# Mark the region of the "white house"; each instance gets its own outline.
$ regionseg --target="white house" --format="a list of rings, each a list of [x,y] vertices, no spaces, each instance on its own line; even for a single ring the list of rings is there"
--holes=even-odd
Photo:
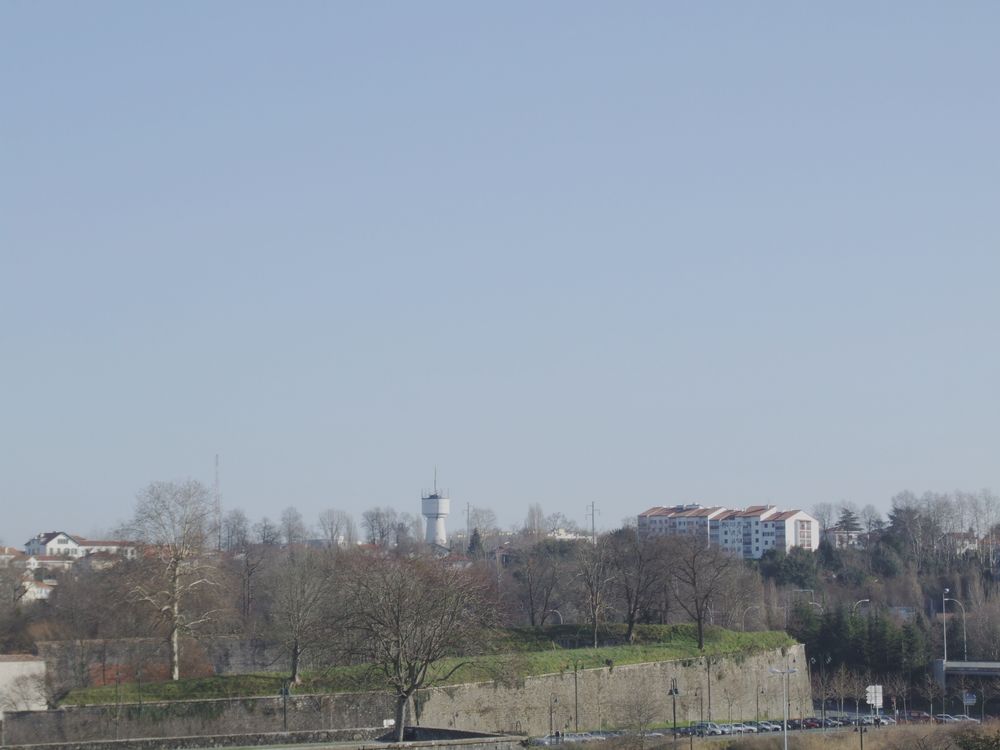
[[[25,554],[32,556],[42,555],[49,556],[54,556],[58,555],[70,557],[79,557],[85,554],[79,542],[67,532],[55,531],[40,533],[25,544]]]
[[[22,584],[23,590],[21,601],[30,602],[43,601],[49,599],[56,585],[55,580],[38,581],[31,579],[25,579]]]
[[[106,553],[110,555],[117,555],[129,559],[134,559],[137,554],[137,549],[135,543],[122,540],[92,540],[79,537],[75,537],[87,556],[98,553]]]
[[[136,557],[137,552],[135,543],[119,540],[90,540],[78,535],[72,535],[62,531],[41,533],[26,543],[25,548],[25,553],[30,556],[60,556],[73,559],[100,552],[118,555],[131,559]]]
[[[25,564],[25,568],[29,571],[34,571],[39,569],[54,570],[69,570],[79,558],[63,555],[28,555]]]

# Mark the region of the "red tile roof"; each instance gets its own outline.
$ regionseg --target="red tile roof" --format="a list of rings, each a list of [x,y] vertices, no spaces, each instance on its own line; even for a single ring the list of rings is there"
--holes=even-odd
[[[780,512],[768,518],[766,521],[783,521],[787,520],[792,517],[801,512],[800,510],[796,509],[797,510],[792,510]]]

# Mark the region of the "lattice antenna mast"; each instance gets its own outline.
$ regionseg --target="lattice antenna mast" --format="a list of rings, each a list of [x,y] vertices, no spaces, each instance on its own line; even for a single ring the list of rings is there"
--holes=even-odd
[[[219,465],[219,455],[216,453],[214,465],[214,485],[213,489],[214,499],[214,517],[217,534],[217,549],[222,551],[222,516],[221,493]]]

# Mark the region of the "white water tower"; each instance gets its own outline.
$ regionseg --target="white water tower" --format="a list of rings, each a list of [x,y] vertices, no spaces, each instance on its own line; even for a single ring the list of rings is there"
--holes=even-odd
[[[430,492],[422,493],[422,514],[426,520],[426,543],[432,545],[447,546],[447,537],[445,525],[445,519],[450,511],[450,500],[443,491],[439,492],[436,483],[436,471],[434,489]]]

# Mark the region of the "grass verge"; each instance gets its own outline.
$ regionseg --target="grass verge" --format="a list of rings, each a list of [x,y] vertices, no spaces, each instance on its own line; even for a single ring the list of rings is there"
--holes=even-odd
[[[565,648],[559,645],[580,638],[580,629],[575,626],[559,626],[542,630],[518,629],[502,631],[492,643],[488,653],[460,659],[446,659],[433,666],[430,684],[454,684],[492,680],[505,684],[516,684],[526,677],[572,670],[714,656],[748,655],[793,645],[795,641],[783,632],[735,632],[713,627],[706,630],[704,651],[699,651],[693,625],[639,626],[633,643],[597,648]],[[62,705],[83,705],[247,697],[278,695],[286,679],[280,674],[268,673],[194,678],[139,685],[132,683],[74,690],[62,701]],[[293,686],[292,692],[301,694],[377,690],[385,686],[370,667],[362,665],[336,667],[305,673],[302,684]],[[602,641],[623,640],[624,628],[610,626],[602,630]],[[446,682],[435,680],[461,664]]]

